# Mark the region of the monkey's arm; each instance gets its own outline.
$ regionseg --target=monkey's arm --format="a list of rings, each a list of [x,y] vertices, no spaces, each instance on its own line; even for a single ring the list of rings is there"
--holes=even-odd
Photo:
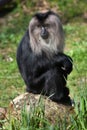
[[[36,65],[35,63],[34,72],[36,73],[33,73],[37,76],[35,77],[38,77],[45,73],[49,70],[53,68],[58,67],[62,69],[64,73],[69,74],[70,74],[71,70],[72,72],[73,66],[73,61],[70,56],[66,55],[63,53],[59,53],[55,55],[54,56],[51,60],[43,59],[45,58],[40,58],[37,63]]]
[[[27,85],[28,86],[30,86],[30,82],[37,83],[41,82],[41,80],[42,82],[45,76],[45,71],[46,73],[49,68],[49,63],[48,59],[47,59],[43,56],[38,56],[33,53],[31,49],[29,39],[29,35],[28,31],[27,31],[24,36],[19,45],[17,52],[17,63],[21,74],[23,78]],[[33,80],[34,79],[36,80]]]
[[[54,65],[61,67],[61,68],[66,74],[70,74],[71,70],[72,72],[73,66],[73,61],[70,56],[68,56],[62,53],[59,53],[55,55],[54,58]]]

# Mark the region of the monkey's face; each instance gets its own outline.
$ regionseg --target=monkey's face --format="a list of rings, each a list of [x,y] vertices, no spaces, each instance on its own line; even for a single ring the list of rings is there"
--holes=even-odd
[[[35,51],[35,50],[41,52],[42,50],[46,51],[50,51],[55,52],[59,49],[61,51],[63,50],[64,40],[64,36],[62,26],[59,19],[56,15],[52,14],[46,16],[46,12],[45,14],[43,13],[41,14],[37,13],[39,14],[35,15],[35,18],[34,16],[30,22],[29,27],[29,29],[30,41],[32,49]],[[38,50],[35,49],[37,48]]]

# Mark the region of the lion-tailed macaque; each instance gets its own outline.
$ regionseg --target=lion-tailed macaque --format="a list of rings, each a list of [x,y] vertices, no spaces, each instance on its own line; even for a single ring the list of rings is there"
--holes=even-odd
[[[72,59],[68,56],[63,53],[64,45],[64,33],[61,22],[58,15],[55,13],[51,11],[47,11],[47,12],[36,13],[32,18],[29,24],[29,26],[24,36],[19,45],[17,52],[17,61],[20,72],[25,82],[26,86],[26,90],[35,94],[43,94],[49,97],[50,97],[50,99],[56,102],[70,105],[72,104],[69,95],[69,90],[66,86],[66,82],[68,74],[72,71],[73,66],[72,63]]]

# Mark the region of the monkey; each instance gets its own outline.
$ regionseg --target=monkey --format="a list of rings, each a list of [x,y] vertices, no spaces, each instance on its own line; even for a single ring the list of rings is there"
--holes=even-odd
[[[67,55],[64,54],[64,48],[65,44],[64,35],[64,31],[62,25],[62,24],[58,15],[52,11],[48,11],[44,12],[39,12],[34,15],[30,21],[29,26],[18,47],[17,52],[17,62],[19,70],[26,85],[26,91],[29,92],[36,94],[40,94],[48,96],[53,101],[64,104],[71,105],[71,100],[69,96],[69,88],[66,86],[67,82],[67,77],[71,72],[73,68],[73,62],[71,57]]]

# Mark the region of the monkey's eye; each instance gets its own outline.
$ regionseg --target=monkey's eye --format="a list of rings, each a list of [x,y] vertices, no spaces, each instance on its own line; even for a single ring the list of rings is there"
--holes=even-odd
[[[48,23],[44,25],[47,29],[48,28],[50,27],[50,23],[49,25]]]
[[[35,25],[39,28],[42,26],[39,24]]]

